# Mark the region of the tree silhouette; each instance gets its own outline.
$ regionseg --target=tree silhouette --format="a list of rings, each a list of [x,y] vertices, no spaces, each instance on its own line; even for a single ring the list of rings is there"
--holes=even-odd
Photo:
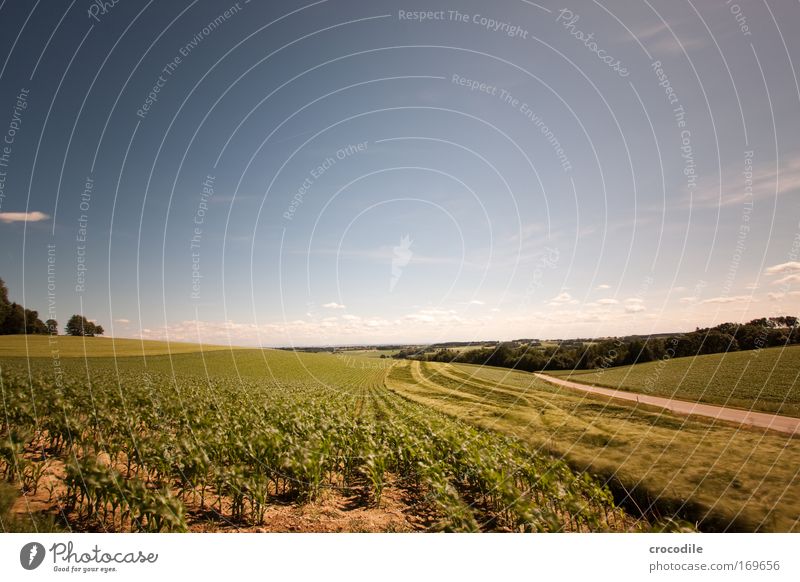
[[[69,320],[65,327],[65,330],[68,335],[75,336],[87,336],[91,337],[97,335],[101,335],[105,332],[101,325],[97,325],[81,315],[75,314]]]

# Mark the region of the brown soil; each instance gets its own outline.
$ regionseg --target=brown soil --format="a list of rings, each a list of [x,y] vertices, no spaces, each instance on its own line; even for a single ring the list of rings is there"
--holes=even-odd
[[[364,490],[357,488],[346,490],[335,488],[325,490],[317,500],[306,502],[288,500],[271,504],[266,511],[263,524],[237,523],[229,518],[227,503],[223,503],[222,516],[216,509],[200,508],[199,503],[185,502],[187,512],[186,519],[190,532],[304,532],[308,533],[347,532],[402,532],[425,531],[435,523],[436,517],[418,495],[391,478],[384,489],[380,503],[376,505]],[[12,513],[21,519],[32,514],[53,515],[65,530],[103,532],[115,530],[112,526],[95,519],[79,518],[74,512],[65,514],[59,500],[65,492],[63,462],[54,459],[50,461],[35,493],[29,492],[20,496],[12,507]]]
[[[262,525],[235,524],[214,512],[200,512],[198,508],[189,509],[187,519],[191,532],[317,532],[321,533],[340,532],[402,532],[423,531],[428,528],[425,516],[417,515],[418,507],[409,492],[394,486],[385,489],[379,506],[365,501],[362,495],[354,492],[348,495],[344,491],[333,489],[326,491],[319,500],[305,503],[293,502],[269,505]]]

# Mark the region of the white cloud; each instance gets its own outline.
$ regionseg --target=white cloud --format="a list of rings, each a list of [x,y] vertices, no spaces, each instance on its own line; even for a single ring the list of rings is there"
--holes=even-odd
[[[638,313],[644,311],[646,308],[642,305],[638,303],[632,303],[625,306],[625,311],[628,313]]]
[[[482,301],[478,300],[472,300],[468,303],[471,305],[484,305],[486,304]]]
[[[423,309],[416,312],[404,316],[404,320],[416,323],[435,324],[443,324],[464,323],[464,320],[453,310],[429,309]]]
[[[18,222],[36,222],[46,220],[50,218],[50,216],[44,213],[37,211],[32,212],[0,212],[0,221],[7,223]]]
[[[573,298],[568,292],[562,292],[548,302],[548,305],[557,305],[576,304],[579,302]]]
[[[772,285],[787,285],[793,283],[800,283],[800,262],[795,261],[791,261],[771,266],[764,270],[767,276],[783,275],[784,276],[771,282]]]
[[[787,297],[800,297],[800,291],[794,291],[790,292],[785,292],[787,293],[782,292],[768,293],[769,300],[776,301],[783,299]]]
[[[793,283],[800,283],[800,274],[791,274],[774,281],[772,285],[783,285]]]
[[[686,297],[680,298],[680,303],[689,304],[697,302],[698,298],[694,296],[688,296]]]
[[[344,309],[347,307],[344,305],[340,304],[336,302],[328,302],[330,303],[323,304],[322,307],[328,309],[332,309],[339,310]]]
[[[607,284],[600,284],[594,289],[597,290],[606,290],[611,288],[611,286]]]
[[[769,267],[765,270],[765,274],[770,275],[796,273],[800,272],[800,262],[794,261],[779,264]]]
[[[619,304],[619,301],[615,299],[611,298],[605,298],[597,301],[596,303],[600,305],[614,305]]]
[[[721,296],[703,300],[700,304],[728,304],[733,303],[748,302],[753,299],[749,296]]]
[[[129,319],[122,318],[114,320],[116,323],[127,324],[131,323]]]

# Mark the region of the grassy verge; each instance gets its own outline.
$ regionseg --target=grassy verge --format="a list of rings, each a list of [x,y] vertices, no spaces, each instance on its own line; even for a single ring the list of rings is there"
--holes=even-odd
[[[785,347],[680,358],[595,371],[585,370],[548,372],[553,375],[583,383],[678,399],[705,402],[719,405],[777,413],[790,416],[800,416],[800,346]]]
[[[800,493],[796,486],[800,461],[800,439],[768,431],[743,429],[720,423],[678,416],[579,393],[548,384],[526,373],[476,366],[410,362],[391,370],[387,380],[389,387],[408,398],[484,428],[501,431],[562,456],[573,465],[603,476],[617,491],[638,506],[699,523],[702,529],[716,531],[797,531],[800,527]]]

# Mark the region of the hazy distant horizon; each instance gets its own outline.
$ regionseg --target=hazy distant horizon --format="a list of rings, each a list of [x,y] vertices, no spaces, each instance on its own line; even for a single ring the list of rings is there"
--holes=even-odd
[[[501,337],[492,337],[461,339],[459,338],[439,339],[435,341],[418,340],[408,341],[384,341],[364,343],[357,342],[333,344],[263,344],[247,343],[247,339],[241,339],[237,341],[220,343],[206,342],[190,338],[178,340],[166,338],[162,340],[177,343],[192,343],[206,345],[228,345],[236,347],[280,349],[327,348],[374,347],[380,347],[396,345],[427,345],[448,343],[452,342],[461,343],[471,342],[476,343],[507,342],[525,339],[543,341],[551,341],[585,339],[596,339],[635,336],[656,336],[687,333],[694,331],[696,326],[691,328],[660,331],[654,331],[649,334],[625,333],[612,335],[578,336],[547,337],[529,336]],[[101,336],[105,339],[119,339],[149,341],[160,341],[140,336]]]

